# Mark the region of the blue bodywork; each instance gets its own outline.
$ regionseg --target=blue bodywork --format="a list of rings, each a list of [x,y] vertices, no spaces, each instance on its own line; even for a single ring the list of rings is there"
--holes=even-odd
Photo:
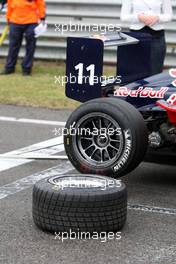
[[[159,91],[162,89],[163,93],[161,92],[158,97],[159,98],[151,98],[150,96],[146,97],[140,97],[140,95],[137,97],[128,96],[126,97],[122,96],[118,96],[116,97],[125,100],[134,106],[140,110],[138,111],[148,111],[150,110],[155,111],[162,110],[160,107],[156,106],[156,102],[161,99],[167,101],[170,97],[172,95],[176,93],[176,88],[172,83],[174,80],[174,78],[170,76],[169,72],[167,70],[166,72],[159,74],[140,80],[138,80],[129,84],[125,85],[126,88],[133,91],[134,91],[140,88],[138,87],[143,87],[143,90],[148,88],[152,88],[153,91]]]
[[[121,99],[125,100],[137,108],[141,111],[154,110],[164,110],[160,107],[156,106],[156,101],[161,100],[168,100],[169,97],[176,92],[176,87],[172,84],[175,79],[167,71],[163,73],[151,76],[151,67],[149,57],[151,50],[150,44],[152,40],[150,35],[146,34],[139,38],[138,34],[132,33],[119,35],[117,40],[116,38],[117,34],[115,36],[112,34],[93,36],[82,38],[69,37],[67,40],[67,49],[66,72],[67,79],[66,88],[66,96],[80,102],[85,102],[95,98],[114,96]],[[109,46],[117,46],[117,75],[114,79],[114,81],[103,78],[103,67],[104,49]],[[119,96],[114,94],[115,89],[117,91],[119,87],[126,87],[126,90],[136,91],[140,88],[145,92],[147,88],[152,91],[146,96],[142,97],[140,93],[137,93],[137,96],[125,96],[123,95]],[[91,78],[91,74],[93,74],[94,79],[93,84],[90,80]],[[117,82],[116,79],[121,80],[121,83]],[[159,94],[155,93],[157,90]]]

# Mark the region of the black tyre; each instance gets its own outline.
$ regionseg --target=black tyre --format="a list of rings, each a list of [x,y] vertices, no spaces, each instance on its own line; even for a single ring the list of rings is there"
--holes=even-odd
[[[127,212],[127,195],[126,186],[120,181],[102,176],[90,175],[64,175],[62,176],[57,176],[39,181],[34,185],[33,192],[33,218],[34,222],[40,229],[52,232],[69,232],[70,229],[75,232],[81,231],[94,232],[98,232],[119,231],[125,224]]]
[[[116,178],[124,175],[136,168],[143,159],[147,149],[148,143],[148,132],[142,116],[132,105],[122,100],[115,98],[101,98],[86,102],[74,111],[69,118],[66,124],[67,135],[64,136],[64,142],[66,153],[69,159],[75,168],[82,173],[104,175]],[[102,135],[102,131],[106,131],[107,132]],[[112,133],[108,133],[110,129]]]

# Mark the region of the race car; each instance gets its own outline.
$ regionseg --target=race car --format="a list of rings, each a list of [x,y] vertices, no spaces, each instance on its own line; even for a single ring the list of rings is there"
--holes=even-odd
[[[66,124],[67,133],[64,136],[64,142],[66,154],[73,165],[77,170],[83,173],[87,173],[110,176],[116,178],[123,176],[135,169],[145,158],[147,150],[153,150],[156,152],[162,149],[168,149],[172,153],[176,153],[176,69],[171,69],[159,74],[151,76],[151,67],[149,58],[151,51],[151,36],[145,33],[142,37],[129,33],[124,34],[119,32],[115,34],[92,35],[84,38],[68,38],[67,43],[67,49],[66,72],[67,79],[66,88],[66,96],[83,103],[70,115]],[[107,78],[103,77],[103,65],[104,49],[109,46],[118,46],[117,53],[117,72],[114,78]]]

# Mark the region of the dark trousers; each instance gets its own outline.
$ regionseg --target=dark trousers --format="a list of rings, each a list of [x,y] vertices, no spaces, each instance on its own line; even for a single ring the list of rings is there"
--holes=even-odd
[[[151,34],[152,38],[151,49],[151,55],[150,59],[151,65],[151,75],[154,75],[162,72],[163,70],[164,62],[166,54],[166,45],[165,34],[164,30],[155,31],[148,27],[145,27],[140,30],[131,30],[132,32],[147,33]]]
[[[24,58],[22,62],[22,67],[23,71],[30,72],[32,68],[34,56],[36,45],[36,39],[34,36],[34,28],[38,25],[36,24],[24,24],[26,25],[10,23],[10,30],[9,39],[10,37],[9,50],[6,65],[5,67],[7,71],[11,71],[15,70],[16,65],[19,52],[20,49],[22,44],[23,36],[25,37],[26,45],[26,53]]]
[[[166,43],[165,36],[161,36],[159,37],[153,37],[152,42],[151,58],[152,64],[152,74],[154,75],[162,72],[163,71],[165,56],[166,58]]]

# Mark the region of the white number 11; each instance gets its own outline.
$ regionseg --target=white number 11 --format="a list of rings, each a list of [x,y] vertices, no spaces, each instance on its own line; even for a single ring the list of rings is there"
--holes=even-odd
[[[83,84],[83,80],[84,76],[83,77],[84,64],[82,63],[80,63],[74,67],[76,68],[74,69],[78,70],[78,84]],[[86,68],[87,72],[90,72],[89,83],[90,85],[94,85],[95,68],[95,66],[96,65],[92,64],[90,65]]]

